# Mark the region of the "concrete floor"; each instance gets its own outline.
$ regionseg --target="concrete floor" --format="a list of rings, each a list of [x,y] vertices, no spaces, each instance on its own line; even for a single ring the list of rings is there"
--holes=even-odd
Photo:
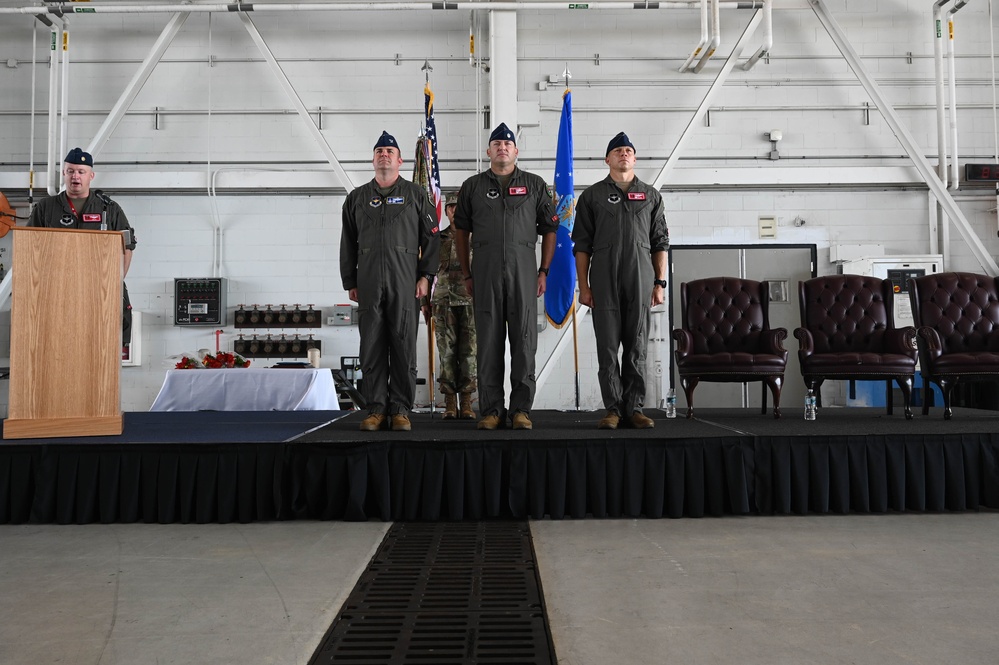
[[[534,522],[532,528],[559,660],[564,665],[852,663],[960,663],[998,663],[999,512],[956,514]],[[388,527],[382,523],[295,522],[240,525],[170,525],[0,526],[0,661],[3,665],[90,664],[305,664]]]

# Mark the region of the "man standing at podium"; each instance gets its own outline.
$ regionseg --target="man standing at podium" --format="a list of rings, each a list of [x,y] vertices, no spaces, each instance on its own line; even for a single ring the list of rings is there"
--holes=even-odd
[[[68,228],[91,230],[128,231],[123,263],[123,276],[127,274],[136,243],[134,232],[120,206],[98,190],[91,192],[91,183],[95,176],[92,156],[78,147],[70,151],[64,161],[63,173],[65,190],[56,195],[39,201],[32,210],[28,224],[31,227]],[[123,344],[130,343],[132,315],[127,289],[123,282],[122,286],[123,304]]]

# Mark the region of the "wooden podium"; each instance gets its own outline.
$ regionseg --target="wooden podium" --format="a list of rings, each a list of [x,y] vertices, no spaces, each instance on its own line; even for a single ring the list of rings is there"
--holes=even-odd
[[[122,265],[124,242],[121,232],[27,227],[14,227],[10,359],[9,414],[3,426],[3,439],[81,436],[120,435],[124,429],[120,401],[120,371],[122,316]]]

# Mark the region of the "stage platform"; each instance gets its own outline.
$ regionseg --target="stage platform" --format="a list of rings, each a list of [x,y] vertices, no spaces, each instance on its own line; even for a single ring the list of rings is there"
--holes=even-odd
[[[126,413],[123,436],[0,442],[0,523],[217,522],[305,519],[346,520],[475,520],[495,518],[655,518],[760,514],[875,513],[894,511],[958,511],[999,507],[999,412],[956,408],[953,420],[945,421],[939,408],[909,421],[874,408],[825,408],[814,423],[787,409],[782,420],[744,409],[699,409],[695,419],[666,420],[659,411],[646,412],[657,420],[654,430],[595,430],[600,413],[537,411],[532,431],[478,431],[474,421],[441,421],[439,414],[413,414],[413,431],[362,433],[357,427],[364,414],[353,412],[240,412]]]

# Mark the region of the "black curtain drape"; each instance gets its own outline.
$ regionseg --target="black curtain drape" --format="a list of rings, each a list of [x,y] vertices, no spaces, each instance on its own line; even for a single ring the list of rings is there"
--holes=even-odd
[[[755,514],[862,513],[896,511],[957,511],[999,507],[999,434],[975,434],[883,436],[738,436],[698,439],[616,439],[573,441],[419,442],[220,444],[30,444],[0,445],[0,523],[81,523],[100,522],[219,523],[285,519],[362,520],[480,520],[494,518],[669,518]]]

